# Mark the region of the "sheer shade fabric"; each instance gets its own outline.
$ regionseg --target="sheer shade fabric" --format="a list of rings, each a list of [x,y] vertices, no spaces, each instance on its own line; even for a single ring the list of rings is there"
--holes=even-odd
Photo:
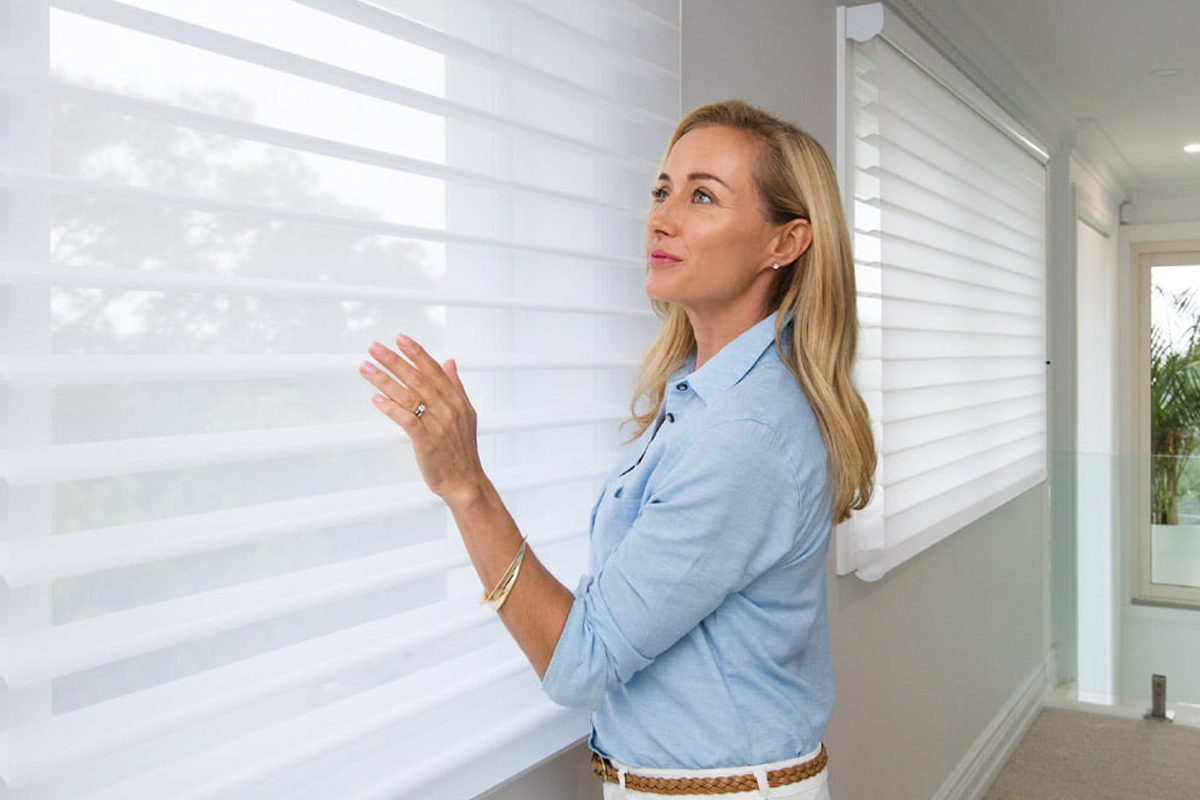
[[[873,418],[880,456],[874,501],[839,532],[838,571],[873,580],[1046,478],[1045,209],[1045,163],[981,112],[982,107],[934,76],[882,34],[848,44],[848,96],[853,233],[862,331],[857,377]]]
[[[3,320],[0,564],[4,597],[0,684],[0,794],[13,800],[468,797],[487,790],[586,733],[586,717],[554,707],[492,613],[476,604],[480,588],[446,512],[422,486],[401,432],[376,414],[356,370],[370,342],[409,333],[443,358],[455,356],[480,414],[481,453],[538,555],[571,586],[584,565],[588,508],[619,444],[637,360],[657,325],[643,296],[642,222],[654,168],[678,112],[678,4],[661,0],[567,3],[550,0],[293,0],[216,1],[3,0],[0,292]]]

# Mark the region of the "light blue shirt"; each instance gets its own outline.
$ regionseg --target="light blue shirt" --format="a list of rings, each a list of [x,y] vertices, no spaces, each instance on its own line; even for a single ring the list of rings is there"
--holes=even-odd
[[[828,641],[824,566],[831,527],[826,451],[811,405],[774,347],[774,315],[750,328],[695,371],[691,360],[667,385],[660,422],[635,441],[605,484],[592,514],[589,575],[584,575],[542,685],[553,701],[592,710],[592,749],[631,767],[700,769],[768,763],[793,758],[818,748],[833,704],[834,688]]]

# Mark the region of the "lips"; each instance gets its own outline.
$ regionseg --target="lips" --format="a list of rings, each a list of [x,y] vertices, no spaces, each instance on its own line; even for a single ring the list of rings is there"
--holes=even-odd
[[[648,262],[650,266],[666,266],[677,263],[682,260],[678,257],[664,250],[656,249],[650,252],[648,256]]]

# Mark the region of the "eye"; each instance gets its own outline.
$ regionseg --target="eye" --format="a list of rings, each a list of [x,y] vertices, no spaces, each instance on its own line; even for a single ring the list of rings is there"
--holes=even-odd
[[[666,189],[660,186],[656,186],[649,191],[653,202],[657,203],[661,203],[665,201],[669,195]]]
[[[692,196],[693,202],[700,203],[713,203],[713,197],[704,189],[696,189]]]

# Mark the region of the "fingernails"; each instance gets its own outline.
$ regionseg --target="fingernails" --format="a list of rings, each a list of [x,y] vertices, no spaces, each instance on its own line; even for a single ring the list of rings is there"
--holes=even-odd
[[[413,340],[409,337],[403,334],[399,334],[396,340],[397,344],[401,347],[406,348],[413,344]]]
[[[378,373],[380,371],[370,362],[364,362],[360,365],[359,372],[365,375],[373,375]]]
[[[378,342],[374,342],[369,348],[369,352],[374,356],[381,356],[386,352],[386,348]]]
[[[374,394],[371,401],[377,405],[383,404],[387,399],[384,395],[380,394]]]

